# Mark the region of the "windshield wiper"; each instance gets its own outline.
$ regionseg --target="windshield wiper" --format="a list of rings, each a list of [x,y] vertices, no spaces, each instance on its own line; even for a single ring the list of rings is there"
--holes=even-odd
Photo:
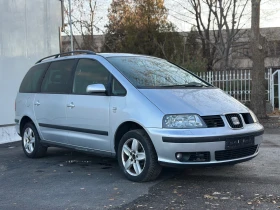
[[[195,82],[192,82],[184,85],[187,87],[208,87],[209,85],[204,84]]]
[[[159,86],[162,87],[209,87],[209,85],[199,83],[195,82],[191,82],[191,83],[179,85],[169,85]]]

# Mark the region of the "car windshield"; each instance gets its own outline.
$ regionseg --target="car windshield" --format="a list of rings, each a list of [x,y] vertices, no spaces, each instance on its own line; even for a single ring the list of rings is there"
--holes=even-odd
[[[109,57],[108,60],[135,86],[138,88],[155,88],[157,87],[168,88],[181,87],[179,88],[190,87],[205,87],[209,85],[191,74],[183,69],[163,59],[151,57],[139,56],[129,56],[125,57]]]

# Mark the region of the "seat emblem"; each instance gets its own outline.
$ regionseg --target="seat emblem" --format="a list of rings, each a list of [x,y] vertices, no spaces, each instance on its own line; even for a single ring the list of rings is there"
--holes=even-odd
[[[235,125],[237,125],[235,126],[240,125],[240,121],[239,121],[238,117],[231,117],[231,120],[234,126]]]

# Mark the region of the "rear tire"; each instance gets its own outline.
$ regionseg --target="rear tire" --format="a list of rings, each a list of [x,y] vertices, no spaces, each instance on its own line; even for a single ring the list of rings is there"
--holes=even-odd
[[[34,124],[30,122],[29,122],[25,124],[25,125],[22,132],[22,147],[24,152],[27,157],[32,158],[39,158],[45,156],[47,149],[47,147],[42,145],[40,141],[41,141],[40,137],[36,128]]]
[[[129,180],[137,182],[143,182],[150,181],[156,179],[159,175],[161,171],[162,167],[158,164],[157,155],[154,147],[149,137],[145,131],[141,129],[135,129],[137,130],[132,130],[128,132],[122,137],[118,146],[118,162],[120,167],[124,174]]]

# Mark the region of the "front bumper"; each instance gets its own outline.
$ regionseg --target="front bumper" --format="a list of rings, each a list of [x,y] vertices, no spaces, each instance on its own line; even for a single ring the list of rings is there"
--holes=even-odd
[[[160,164],[170,166],[187,166],[212,165],[231,164],[246,161],[253,158],[258,155],[259,147],[263,138],[263,132],[264,130],[262,124],[257,123],[247,125],[242,129],[232,129],[228,127],[212,128],[188,129],[170,129],[148,128],[147,131],[151,138],[158,156],[158,160]],[[231,139],[238,139],[249,136],[254,138],[254,145],[246,146],[232,149],[226,149],[226,140]],[[176,153],[205,153],[209,154],[207,161],[179,161],[176,157]]]

